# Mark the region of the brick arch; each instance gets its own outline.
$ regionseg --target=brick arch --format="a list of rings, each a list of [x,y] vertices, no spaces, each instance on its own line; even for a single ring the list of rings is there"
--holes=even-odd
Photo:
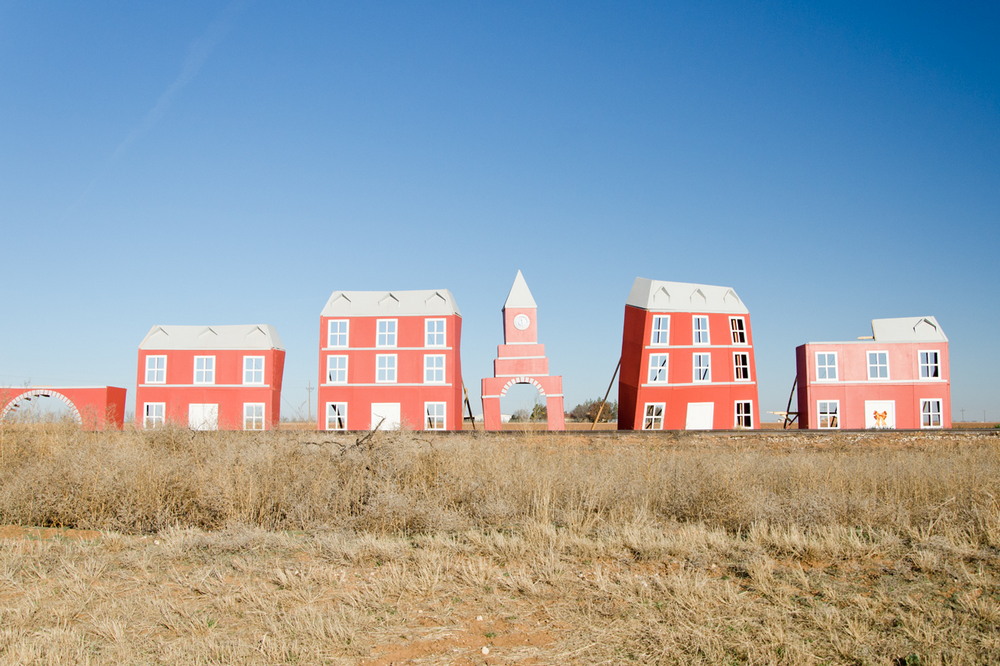
[[[78,425],[82,425],[82,418],[79,410],[72,400],[58,391],[51,389],[27,389],[14,397],[7,402],[0,414],[0,421],[3,421],[8,415],[19,407],[22,400],[30,400],[37,397],[55,397],[68,406],[75,421]]]
[[[500,391],[500,395],[501,397],[505,396],[509,388],[514,385],[523,384],[529,384],[534,386],[538,391],[541,397],[546,397],[546,393],[544,388],[540,382],[533,377],[522,376],[513,378],[506,382]]]

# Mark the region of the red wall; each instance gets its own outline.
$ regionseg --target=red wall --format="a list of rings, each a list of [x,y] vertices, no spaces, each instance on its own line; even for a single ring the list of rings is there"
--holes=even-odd
[[[862,429],[866,427],[866,401],[875,400],[893,401],[895,405],[895,428],[900,429],[921,429],[920,400],[933,399],[942,401],[942,427],[951,428],[950,375],[948,348],[947,342],[883,343],[876,341],[859,342],[813,343],[799,346],[796,350],[798,407],[800,428],[819,428],[818,401],[840,401],[839,425],[840,429]],[[816,352],[837,352],[838,378],[836,382],[817,380]],[[889,380],[868,380],[868,351],[886,351],[889,355]],[[919,376],[919,351],[938,350],[941,380],[922,380]]]
[[[188,426],[189,404],[218,404],[218,425],[220,430],[243,430],[243,403],[264,403],[265,429],[274,429],[280,422],[280,401],[285,351],[276,349],[257,350],[151,350],[141,349],[138,356],[136,402],[136,424],[142,427],[145,403],[165,403],[165,421],[184,427]],[[264,385],[243,385],[243,360],[245,356],[264,356]],[[213,384],[194,385],[194,360],[195,356],[215,356],[215,380]],[[167,356],[166,382],[162,384],[145,384],[146,356]]]
[[[749,314],[733,315],[722,313],[682,312],[655,312],[626,304],[625,308],[619,391],[619,430],[642,429],[646,403],[665,403],[663,429],[685,429],[688,403],[714,402],[712,429],[733,429],[735,425],[735,402],[751,401],[753,427],[759,427],[759,407],[752,333]],[[649,355],[658,353],[669,353],[667,385],[647,386]],[[665,346],[650,345],[654,315],[670,316],[669,344]],[[711,358],[711,381],[703,384],[693,382],[694,353],[709,353]],[[750,380],[735,382],[733,352],[743,352],[749,355]],[[694,315],[708,316],[709,322],[709,345],[694,345]],[[732,345],[729,320],[731,316],[743,317],[745,323],[747,344]]]
[[[446,402],[446,430],[462,430],[463,390],[460,355],[462,318],[457,315],[381,315],[376,316],[337,316],[320,318],[320,335],[318,384],[317,429],[326,430],[326,404],[332,402],[347,402],[348,430],[368,430],[371,426],[371,404],[376,403],[399,403],[402,428],[424,430],[424,402]],[[424,384],[424,355],[445,355],[445,384]],[[397,359],[396,383],[376,384],[376,355],[395,354]],[[332,356],[348,356],[348,375],[346,384],[327,384],[327,357]],[[329,320],[349,320],[348,348],[327,348]],[[429,319],[444,319],[446,323],[445,347],[425,347],[425,322]],[[395,347],[376,348],[377,320],[395,319],[397,323],[397,343]]]

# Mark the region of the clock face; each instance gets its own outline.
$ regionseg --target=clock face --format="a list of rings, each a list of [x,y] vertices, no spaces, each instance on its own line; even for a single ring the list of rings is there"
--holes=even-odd
[[[530,319],[527,315],[523,314],[518,314],[513,321],[515,328],[522,331],[526,329],[530,326]]]

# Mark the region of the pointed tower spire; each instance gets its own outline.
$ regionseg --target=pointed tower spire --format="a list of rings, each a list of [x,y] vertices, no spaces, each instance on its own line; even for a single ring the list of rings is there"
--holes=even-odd
[[[528,287],[521,271],[519,269],[508,295],[503,308],[537,308],[537,305]]]

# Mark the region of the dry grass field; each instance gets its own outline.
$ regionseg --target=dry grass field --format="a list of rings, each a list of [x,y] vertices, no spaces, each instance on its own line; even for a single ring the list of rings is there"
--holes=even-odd
[[[1000,432],[754,433],[593,434],[501,433],[381,433],[358,445],[356,436],[294,431],[271,433],[195,433],[183,430],[91,434],[61,427],[0,427],[0,541],[0,662],[7,664],[105,663],[262,664],[982,664],[1000,661]]]

